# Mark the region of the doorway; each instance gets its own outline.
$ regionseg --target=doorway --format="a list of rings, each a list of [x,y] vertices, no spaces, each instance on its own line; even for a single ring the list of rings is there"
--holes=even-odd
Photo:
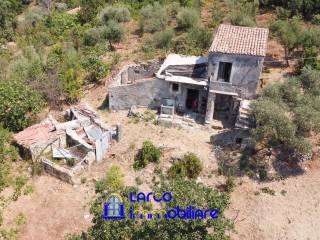
[[[199,90],[193,89],[187,89],[186,107],[186,109],[191,110],[194,112],[198,112],[199,100]]]

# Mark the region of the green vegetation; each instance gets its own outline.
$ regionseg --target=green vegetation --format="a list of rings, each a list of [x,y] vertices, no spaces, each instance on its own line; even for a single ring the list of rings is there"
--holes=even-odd
[[[26,224],[27,221],[26,217],[23,213],[19,213],[17,217],[15,218],[15,222],[19,227],[19,225],[23,225]]]
[[[121,7],[106,7],[108,8],[104,8],[99,14],[99,20],[105,24],[106,24],[111,20],[119,22],[126,22],[130,21],[131,17],[130,12],[128,9],[129,8]]]
[[[272,189],[268,187],[264,187],[260,189],[261,191],[262,192],[267,194],[272,195],[274,196],[276,192]]]
[[[156,147],[151,141],[144,141],[146,142],[143,142],[142,150],[141,148],[135,157],[135,161],[133,167],[136,169],[140,169],[146,167],[148,163],[152,162],[157,163],[159,163],[161,153],[160,148]]]
[[[181,160],[173,164],[168,171],[168,175],[170,178],[185,177],[189,178],[190,179],[196,179],[200,174],[203,168],[203,165],[200,159],[194,153],[190,153],[190,152],[185,154]]]
[[[258,11],[259,3],[257,0],[250,1],[244,0],[229,0],[228,3],[228,7],[230,10],[229,16],[230,22],[234,25],[244,26],[253,27],[256,25],[255,19],[257,11]]]
[[[179,28],[185,30],[185,29],[189,29],[198,25],[200,20],[199,15],[199,14],[196,9],[184,8],[180,10],[177,16],[177,24]]]
[[[110,20],[105,27],[103,27],[101,35],[102,35],[102,38],[108,41],[111,49],[115,49],[114,48],[112,44],[121,42],[124,38],[124,30],[122,26],[118,23],[116,21]]]
[[[121,171],[120,167],[116,166],[113,165],[107,172],[105,178],[101,180],[96,183],[96,190],[97,192],[101,192],[105,189],[107,188],[111,189],[116,190],[123,187],[124,185],[123,179],[123,175]]]
[[[221,240],[228,239],[226,231],[232,229],[232,225],[230,221],[224,217],[224,212],[229,203],[229,197],[228,193],[221,193],[214,189],[193,181],[179,178],[179,179],[163,180],[158,184],[152,186],[152,192],[159,196],[165,192],[171,192],[173,200],[165,204],[161,205],[161,211],[167,211],[172,208],[179,206],[183,209],[187,207],[191,202],[195,209],[219,209],[218,218],[212,220],[209,216],[206,221],[201,220],[197,221],[182,221],[178,219],[172,219],[168,220],[163,218],[159,219],[149,219],[135,220],[125,219],[121,221],[106,221],[100,216],[103,212],[103,204],[108,198],[107,192],[114,192],[114,188],[107,185],[98,189],[99,193],[91,206],[91,212],[94,216],[92,228],[91,226],[87,233],[83,233],[81,236],[69,235],[67,239],[121,239],[125,236],[128,239],[191,239],[217,239]],[[136,209],[144,208],[149,211],[153,209],[152,205],[139,204],[139,202],[129,203],[129,192],[138,192],[138,189],[131,187],[126,187],[122,186],[117,189],[119,194],[125,203],[125,214],[128,215],[130,206]]]
[[[140,14],[141,14],[140,23],[140,28],[141,32],[151,32],[151,33],[162,30],[167,26],[168,20],[167,10],[158,3],[156,2],[152,5],[148,5],[142,8]]]
[[[316,15],[320,13],[320,4],[318,1],[314,0],[303,0],[305,1],[297,0],[290,0],[286,1],[282,0],[260,0],[260,3],[261,7],[266,6],[277,6],[286,9],[290,14],[290,16],[297,15],[299,14],[303,16],[308,20],[312,20],[312,18]]]
[[[302,68],[302,74],[298,77],[289,79],[287,83],[272,85],[264,89],[262,96],[253,104],[254,113],[257,123],[257,128],[253,130],[253,135],[257,141],[275,147],[283,146],[287,150],[304,154],[311,152],[311,145],[306,137],[307,137],[313,132],[319,133],[320,129],[320,110],[318,106],[320,93],[320,71],[309,67]]]
[[[171,29],[167,29],[169,30],[163,30],[165,31],[158,32],[154,34],[154,41],[153,39],[156,48],[165,49],[169,49],[171,47],[172,43],[172,39],[174,38],[174,34],[175,34],[173,30]]]
[[[11,161],[12,161],[16,160],[17,156],[17,152],[15,148],[10,145],[10,142],[12,137],[9,131],[8,131],[4,129],[0,126],[0,192],[6,187],[9,185],[9,181],[10,165]]]

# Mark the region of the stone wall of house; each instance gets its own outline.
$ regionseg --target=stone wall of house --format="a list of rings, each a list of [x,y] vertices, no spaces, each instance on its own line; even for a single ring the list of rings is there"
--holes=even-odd
[[[126,85],[114,86],[109,88],[109,108],[115,110],[128,109],[132,106],[140,106],[152,108],[155,108],[161,105],[162,98],[170,98],[169,86],[170,84],[163,80],[155,78],[153,79],[146,80]]]
[[[114,79],[112,85],[112,86],[116,86],[129,84],[134,83],[138,80],[140,80],[154,77],[156,72],[158,71],[161,66],[162,63],[158,60],[149,60],[149,61],[139,64],[134,64],[128,65],[122,68],[121,70]]]
[[[65,182],[72,184],[74,184],[73,176],[74,178],[74,176],[71,170],[65,168],[58,165],[47,159],[42,159],[42,164],[44,168],[45,171],[49,174]]]
[[[207,93],[203,86],[199,86],[187,84],[179,84],[179,89],[176,93],[172,91],[172,83],[166,81],[161,79],[153,78],[155,79],[141,81],[131,84],[126,85],[114,86],[109,88],[109,105],[110,109],[115,110],[128,109],[133,106],[153,108],[158,108],[162,103],[162,99],[166,98],[170,98],[175,100],[177,107],[178,105],[183,109],[185,109],[187,94],[188,89],[195,89],[199,90],[199,100],[201,101],[202,98],[206,98]]]
[[[235,87],[237,92],[241,98],[248,99],[253,99],[256,95],[256,91],[262,69],[263,63],[263,57],[251,56],[233,55],[225,54],[210,53],[209,58],[208,75],[211,76],[213,81],[217,81],[219,62],[227,62],[232,63],[232,67],[230,79],[230,83]]]

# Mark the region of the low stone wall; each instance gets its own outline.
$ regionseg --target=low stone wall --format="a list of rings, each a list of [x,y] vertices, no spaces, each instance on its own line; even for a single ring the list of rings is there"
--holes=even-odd
[[[65,168],[58,165],[47,159],[42,159],[42,164],[44,168],[45,171],[49,174],[65,182],[72,184],[74,184],[74,175],[71,170]]]

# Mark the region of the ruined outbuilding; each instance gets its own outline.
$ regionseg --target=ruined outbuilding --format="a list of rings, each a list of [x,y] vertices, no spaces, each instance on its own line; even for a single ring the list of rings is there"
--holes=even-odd
[[[210,124],[215,118],[241,128],[248,128],[251,124],[249,113],[248,101],[255,98],[264,58],[266,54],[266,49],[268,34],[268,29],[235,26],[222,24],[218,27],[207,57],[185,56],[171,54],[161,63],[157,61],[151,61],[141,64],[127,66],[120,71],[109,88],[109,105],[112,110],[128,109],[133,106],[139,106],[159,109],[159,121],[166,121],[173,122],[177,119],[192,119]]]
[[[40,123],[29,127],[15,135],[14,140],[19,149],[21,156],[25,159],[42,162],[45,170],[50,174],[72,184],[76,182],[78,176],[94,162],[98,162],[102,161],[112,142],[112,138],[116,138],[117,131],[109,126],[102,122],[97,113],[89,106],[85,104],[81,104],[71,108],[66,112],[65,117],[66,121],[61,123],[57,121],[51,116],[44,120]]]

